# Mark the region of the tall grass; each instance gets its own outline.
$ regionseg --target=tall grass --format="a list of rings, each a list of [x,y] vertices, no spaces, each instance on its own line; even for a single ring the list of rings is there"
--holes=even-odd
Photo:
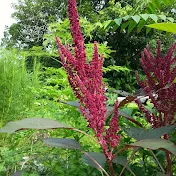
[[[0,126],[4,125],[4,123],[5,123],[19,119],[24,118],[26,112],[32,109],[33,103],[35,100],[35,88],[39,86],[38,75],[39,69],[39,65],[34,60],[33,68],[34,69],[29,72],[26,68],[25,55],[20,55],[17,51],[13,50],[10,51],[6,50],[0,50],[0,122],[1,122]]]

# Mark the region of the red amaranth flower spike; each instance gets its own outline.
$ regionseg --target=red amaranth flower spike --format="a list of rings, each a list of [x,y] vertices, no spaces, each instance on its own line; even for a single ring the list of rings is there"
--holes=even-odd
[[[106,131],[105,127],[106,115],[107,110],[106,107],[106,103],[107,99],[105,95],[105,85],[102,80],[102,75],[103,58],[104,60],[103,54],[100,58],[98,52],[98,47],[96,42],[94,42],[94,49],[93,56],[92,60],[90,64],[86,62],[86,54],[84,44],[84,39],[80,29],[79,18],[78,13],[76,7],[76,0],[68,0],[68,11],[70,23],[70,28],[73,40],[74,48],[74,56],[72,56],[68,46],[64,47],[58,38],[56,36],[56,41],[59,47],[58,52],[60,56],[63,66],[67,72],[68,76],[68,81],[74,92],[75,96],[79,99],[80,105],[80,110],[82,114],[86,119],[89,127],[93,129],[98,140],[103,150],[105,155],[108,160],[112,160],[113,156],[113,149],[118,146],[120,137],[117,133],[119,129],[118,124],[118,102],[116,102],[115,107],[115,111],[114,115],[109,124],[109,127]]]
[[[139,78],[138,73],[136,73],[136,77],[140,86],[142,87],[146,94],[150,97],[151,101],[154,105],[154,106],[158,111],[158,116],[155,115],[150,112],[140,104],[139,100],[136,100],[136,102],[139,106],[140,110],[144,112],[149,123],[151,123],[152,127],[155,128],[168,125],[176,124],[176,120],[174,116],[176,112],[176,82],[175,84],[174,80],[176,77],[176,58],[174,55],[174,51],[176,47],[176,43],[173,44],[170,48],[167,54],[163,57],[161,57],[160,41],[158,41],[158,46],[156,50],[156,58],[153,57],[148,46],[144,50],[142,53],[142,57],[140,60],[141,65],[145,73],[146,77],[147,78],[143,81],[142,82]],[[156,95],[158,96],[153,96]]]

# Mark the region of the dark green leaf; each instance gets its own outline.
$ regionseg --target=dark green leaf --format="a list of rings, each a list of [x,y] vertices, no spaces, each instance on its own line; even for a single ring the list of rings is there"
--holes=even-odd
[[[123,31],[130,23],[130,21],[128,21],[124,23],[121,25],[121,31]]]
[[[131,21],[128,27],[128,34],[132,32],[132,30],[136,27],[137,23],[135,21]]]
[[[81,147],[79,143],[79,142],[74,139],[60,138],[47,138],[49,139],[44,139],[43,142],[48,145],[51,146],[60,148],[69,149],[81,149]]]
[[[157,172],[156,176],[165,176],[167,175],[162,172]]]
[[[159,150],[157,149],[166,150],[170,152],[175,155],[176,155],[176,147],[173,143],[168,140],[160,139],[144,139],[146,140],[141,140],[129,145],[130,146],[135,146],[139,147],[148,148],[154,150]]]
[[[128,129],[123,129],[129,136],[136,139],[137,140],[152,139],[157,139],[164,135],[169,133],[172,130],[176,128],[176,125],[170,125],[172,126],[167,126],[154,129],[153,129],[149,131],[147,131],[141,128],[137,128],[131,127]]]
[[[113,163],[123,165],[121,166],[125,166],[125,165],[127,162],[127,158],[124,156],[117,156],[113,159]],[[127,169],[129,169],[129,166],[127,166]]]
[[[86,153],[90,156],[88,156],[85,154],[84,153],[82,157],[83,161],[84,162],[88,165],[98,169],[101,169],[100,166],[103,167],[104,167],[104,166],[106,162],[106,158],[104,154],[102,153],[92,152],[90,152]]]
[[[7,133],[11,134],[12,133],[19,130],[28,129],[50,129],[63,128],[67,128],[69,127],[64,124],[60,123],[54,120],[43,118],[28,118],[21,120],[7,123],[4,127],[0,129],[0,132]]]
[[[146,24],[146,21],[142,19],[142,21],[141,19],[137,27],[137,33],[139,33]]]
[[[67,102],[60,100],[57,101],[60,102],[64,104],[66,104],[71,106],[78,107],[80,106],[80,103],[77,101],[67,101]]]

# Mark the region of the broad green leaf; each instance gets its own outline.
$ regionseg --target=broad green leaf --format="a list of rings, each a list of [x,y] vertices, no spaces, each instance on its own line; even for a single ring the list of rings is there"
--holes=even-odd
[[[171,141],[162,139],[144,139],[146,140],[141,140],[129,145],[130,146],[134,146],[146,148],[154,150],[162,149],[160,150],[166,150],[170,152],[175,155],[176,155],[176,147]]]
[[[140,14],[140,15],[146,22],[148,20],[149,16],[148,14]]]
[[[139,15],[134,15],[136,16],[132,16],[132,19],[137,23],[139,23],[140,19],[141,19]]]
[[[51,146],[60,148],[69,149],[81,149],[81,147],[79,143],[79,142],[74,139],[60,138],[47,138],[49,139],[44,139],[43,142],[48,145]]]
[[[125,166],[125,165],[127,162],[127,158],[124,156],[117,156],[113,159],[113,163],[123,165],[121,166]],[[129,169],[130,168],[128,164],[127,169]]]
[[[119,18],[114,20],[117,25],[120,26],[122,22],[122,18]]]
[[[137,140],[152,139],[157,139],[164,135],[165,134],[167,134],[172,130],[176,128],[176,125],[170,125],[172,126],[167,126],[154,129],[153,129],[149,131],[147,131],[141,128],[137,128],[131,127],[128,129],[124,129],[125,132],[131,137],[136,139]]]
[[[137,23],[135,21],[131,21],[128,27],[128,32],[127,30],[128,34],[131,33],[132,30],[136,27]]]
[[[175,34],[176,32],[176,23],[155,23],[157,24],[153,24],[147,25],[147,27],[156,29],[168,32],[171,32]]]
[[[149,14],[149,15],[154,22],[157,23],[158,18],[156,14]]]
[[[83,162],[90,166],[95,167],[93,168],[101,169],[102,166],[103,168],[106,162],[106,158],[104,154],[103,153],[91,152],[86,153],[90,156],[85,155],[87,154],[83,154],[82,158]]]
[[[67,128],[70,126],[67,126],[64,124],[58,122],[54,120],[43,118],[27,118],[25,119],[16,121],[7,123],[5,126],[0,129],[0,132],[7,133],[11,134],[12,133],[19,130],[30,129],[50,129],[63,128]]]

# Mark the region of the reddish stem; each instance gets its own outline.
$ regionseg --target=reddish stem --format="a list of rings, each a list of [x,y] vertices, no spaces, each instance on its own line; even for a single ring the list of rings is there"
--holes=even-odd
[[[166,150],[166,154],[167,168],[167,176],[171,176],[171,170],[172,166],[171,168],[172,164],[171,157],[169,152],[167,151]]]
[[[114,171],[112,163],[112,160],[108,160],[110,172],[111,176],[114,176]]]

